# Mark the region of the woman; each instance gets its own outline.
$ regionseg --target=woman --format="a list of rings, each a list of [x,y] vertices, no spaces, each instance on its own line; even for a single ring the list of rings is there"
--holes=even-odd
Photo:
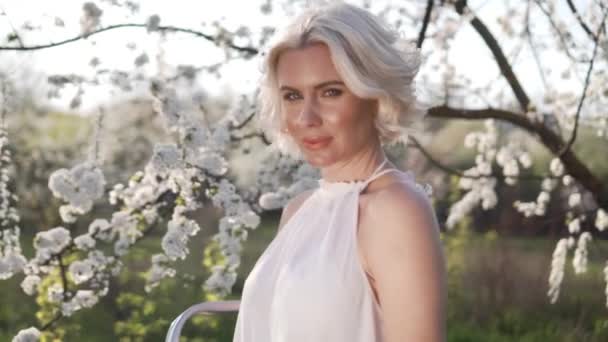
[[[422,113],[413,92],[413,79],[419,67],[419,55],[416,49],[400,45],[398,36],[367,11],[348,4],[339,3],[307,11],[295,19],[271,46],[264,58],[264,75],[260,97],[261,116],[279,148],[301,155],[308,163],[321,169],[319,188],[302,193],[291,200],[284,209],[276,237],[264,252],[245,281],[234,337],[234,342],[299,342],[303,341],[362,342],[445,341],[446,298],[444,262],[435,215],[426,195],[416,186],[411,174],[398,171],[386,158],[381,145],[402,137],[406,125]]]

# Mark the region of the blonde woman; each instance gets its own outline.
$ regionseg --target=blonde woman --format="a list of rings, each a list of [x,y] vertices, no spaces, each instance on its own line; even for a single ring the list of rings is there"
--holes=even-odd
[[[415,98],[413,81],[420,63],[418,50],[402,43],[398,35],[368,11],[342,2],[309,10],[294,19],[270,46],[264,57],[264,73],[260,95],[260,115],[269,133],[281,149],[298,155],[322,172],[318,188],[302,193],[291,200],[283,211],[277,235],[258,260],[245,282],[233,342],[437,342],[445,340],[446,285],[444,259],[435,215],[427,197],[416,185],[411,174],[399,171],[386,157],[381,145],[402,137],[408,125],[424,113]]]

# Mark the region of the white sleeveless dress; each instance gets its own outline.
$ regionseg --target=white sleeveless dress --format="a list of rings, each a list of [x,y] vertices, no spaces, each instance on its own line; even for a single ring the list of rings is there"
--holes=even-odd
[[[245,281],[234,334],[233,342],[382,342],[380,307],[359,258],[357,232],[359,195],[372,180],[387,172],[396,171],[410,180],[414,177],[409,173],[403,173],[393,168],[378,172],[386,162],[386,159],[367,180],[351,182],[327,182],[320,178],[318,187],[284,225],[260,257]]]

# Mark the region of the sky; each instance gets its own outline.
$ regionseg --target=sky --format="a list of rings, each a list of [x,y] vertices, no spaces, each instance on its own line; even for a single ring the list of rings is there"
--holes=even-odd
[[[10,53],[0,57],[0,68],[9,73],[18,74],[20,70],[34,70],[35,74],[66,73],[93,75],[94,69],[89,66],[89,62],[94,56],[101,60],[100,68],[134,69],[133,61],[140,53],[147,52],[151,62],[141,68],[142,73],[153,74],[157,69],[155,57],[159,50],[159,35],[148,35],[144,29],[121,29],[103,33],[81,41],[54,48],[25,53]],[[271,16],[262,15],[259,10],[260,1],[228,0],[215,1],[203,0],[141,0],[139,13],[133,17],[126,9],[114,8],[101,1],[96,2],[103,8],[102,26],[128,22],[143,23],[149,15],[157,14],[161,15],[161,24],[192,28],[205,32],[211,31],[210,22],[217,19],[225,28],[235,28],[241,25],[257,28],[261,25],[282,26],[289,18],[278,10]],[[22,35],[28,45],[62,40],[77,35],[80,31],[79,22],[84,1],[78,0],[43,1],[39,0],[0,0],[0,8],[6,15],[0,17],[0,38],[12,31],[11,27],[19,27],[27,22],[44,30]],[[459,73],[466,75],[474,82],[483,82],[498,77],[498,72],[494,60],[488,57],[489,53],[469,24],[465,25],[458,32],[449,57]],[[190,35],[179,34],[162,44],[166,61],[171,64],[192,64],[197,65],[211,63],[221,57],[213,46],[203,39],[193,39]],[[258,76],[257,65],[253,62],[237,62],[224,69],[222,80],[202,79],[200,86],[212,94],[220,94],[227,86],[246,93],[254,88]],[[482,18],[499,39],[503,48],[507,53],[516,47],[501,39],[496,18],[504,12],[507,1],[471,0],[470,5]],[[523,51],[514,67],[522,81],[531,92],[541,87],[536,66],[528,52]],[[120,93],[111,94],[107,88],[99,87],[95,90],[87,90],[83,102],[83,110],[91,109],[104,102],[121,97]],[[76,89],[66,91],[67,97],[51,102],[57,106],[66,106]],[[565,62],[550,56],[546,59],[557,68]],[[406,35],[415,40],[418,27],[410,27]],[[64,21],[65,27],[54,26],[56,16]],[[568,84],[564,82],[563,87],[577,88],[577,83]],[[433,49],[433,45],[427,43],[423,49]],[[432,59],[439,56],[431,51]],[[42,82],[35,82],[38,86],[43,87]]]

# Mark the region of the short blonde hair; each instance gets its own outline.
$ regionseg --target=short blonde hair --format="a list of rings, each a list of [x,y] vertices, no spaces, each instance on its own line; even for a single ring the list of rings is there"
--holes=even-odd
[[[263,53],[262,60],[262,75],[258,97],[260,122],[265,132],[277,145],[280,150],[292,154],[299,154],[295,145],[288,134],[282,132],[281,101],[277,76],[277,64],[281,53],[289,49],[300,48],[316,43],[325,43],[330,51],[333,63],[349,89],[360,98],[377,99],[379,105],[375,125],[382,143],[390,143],[406,139],[408,131],[414,123],[426,113],[426,109],[416,98],[414,80],[421,63],[420,51],[414,44],[408,42],[376,16],[361,8],[342,2],[311,8],[298,16],[281,32],[277,34]]]

